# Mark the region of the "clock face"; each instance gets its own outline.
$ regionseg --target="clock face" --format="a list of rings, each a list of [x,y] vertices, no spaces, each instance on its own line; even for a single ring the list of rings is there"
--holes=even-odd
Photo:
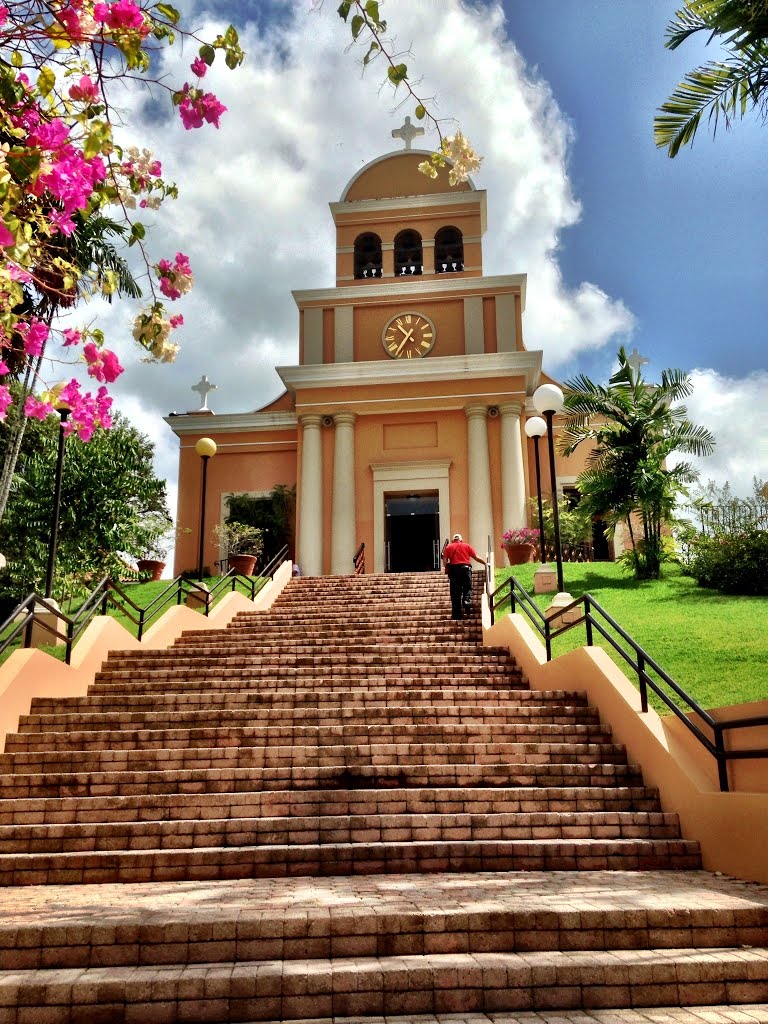
[[[436,334],[434,324],[425,315],[414,312],[406,312],[397,315],[388,322],[383,332],[383,344],[386,351],[392,358],[403,359],[410,359],[425,356],[432,348],[435,342]]]

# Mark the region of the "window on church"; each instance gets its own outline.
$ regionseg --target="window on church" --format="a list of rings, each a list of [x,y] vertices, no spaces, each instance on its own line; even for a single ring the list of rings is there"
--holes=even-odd
[[[356,279],[373,278],[379,278],[383,277],[382,266],[382,244],[379,236],[370,231],[361,235],[355,240],[354,251],[354,275]]]
[[[435,273],[445,273],[464,271],[463,237],[460,230],[454,227],[444,227],[439,230],[435,237]]]
[[[414,230],[409,229],[400,232],[395,238],[394,245],[395,276],[421,275],[423,271],[422,239],[419,233]]]

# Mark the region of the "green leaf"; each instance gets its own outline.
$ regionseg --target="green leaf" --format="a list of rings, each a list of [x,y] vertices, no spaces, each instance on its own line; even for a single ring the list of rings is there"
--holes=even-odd
[[[175,25],[178,24],[181,17],[180,12],[174,7],[166,3],[158,3],[156,9],[161,14]]]
[[[55,84],[56,78],[55,74],[48,66],[43,66],[39,72],[37,84],[38,91],[41,96],[48,96],[51,92]]]
[[[368,52],[364,55],[363,62],[365,67],[376,55],[379,51],[380,47],[376,41],[372,41],[369,48]]]
[[[362,15],[356,14],[353,18],[351,24],[351,31],[353,39],[357,39],[365,24],[365,20]]]
[[[392,66],[388,69],[388,77],[391,83],[396,87],[404,80],[407,79],[407,66],[403,63]]]
[[[16,50],[11,54],[11,62],[14,67],[21,67],[23,64],[23,56],[20,51]]]
[[[343,1],[338,8],[337,12],[342,19],[346,22],[349,15],[352,4],[352,0],[343,0]]]
[[[422,104],[418,104],[415,110],[415,115],[417,119],[422,120],[426,117],[426,109]]]
[[[213,65],[215,58],[215,51],[213,47],[208,44],[203,44],[199,50],[199,55],[204,62],[209,66]]]
[[[41,152],[34,150],[24,149],[22,150],[12,150],[7,154],[6,161],[14,178],[21,184],[26,183],[39,172],[41,164]]]
[[[138,241],[145,239],[145,226],[140,222],[134,222],[131,226],[130,238],[128,243],[129,247],[133,245]]]
[[[386,24],[380,21],[378,0],[367,0],[365,7],[365,10],[368,17],[376,24],[377,28],[384,30]]]

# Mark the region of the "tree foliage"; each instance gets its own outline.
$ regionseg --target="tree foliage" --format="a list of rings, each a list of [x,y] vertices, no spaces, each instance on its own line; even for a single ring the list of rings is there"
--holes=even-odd
[[[673,158],[683,146],[692,144],[702,120],[707,119],[714,136],[721,121],[727,127],[751,111],[757,111],[764,119],[768,113],[768,0],[686,0],[685,6],[677,11],[667,30],[666,47],[674,49],[699,32],[707,35],[707,44],[717,39],[725,50],[725,59],[709,62],[687,73],[669,98],[660,108],[653,124],[656,145],[666,149]]]
[[[125,557],[142,557],[156,547],[160,537],[172,525],[167,505],[165,482],[157,478],[152,463],[154,447],[150,440],[118,413],[111,430],[97,430],[88,444],[73,435],[66,439],[61,504],[55,595],[68,595],[104,574],[122,576],[126,570]],[[60,427],[50,419],[43,422],[31,421],[26,432],[3,525],[3,547],[9,563],[5,585],[18,599],[32,590],[40,590],[44,579],[53,512],[53,489]]]
[[[662,533],[671,520],[677,496],[685,484],[694,481],[697,475],[690,463],[667,464],[674,453],[710,455],[716,441],[706,428],[692,424],[681,401],[693,391],[690,378],[680,370],[663,370],[660,384],[649,384],[631,364],[623,347],[618,352],[619,367],[606,385],[596,384],[583,374],[566,382],[566,419],[560,445],[567,455],[586,442],[594,446],[578,482],[583,509],[591,515],[604,517],[610,530],[625,522],[632,542],[630,557],[637,578],[658,578],[664,553]],[[636,537],[635,522],[639,523],[640,531]]]
[[[288,545],[290,559],[294,557],[295,546],[296,503],[296,487],[278,483],[268,495],[258,496],[247,494],[231,495],[227,500],[227,523],[239,523],[254,527],[262,531],[264,560],[269,560],[280,551],[283,546]]]

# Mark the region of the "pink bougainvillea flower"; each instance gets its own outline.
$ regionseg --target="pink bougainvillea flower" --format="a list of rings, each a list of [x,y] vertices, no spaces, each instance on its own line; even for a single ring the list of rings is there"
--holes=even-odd
[[[6,375],[10,372],[9,368],[4,361],[0,360],[0,376]]]
[[[45,402],[38,399],[35,396],[31,395],[27,397],[24,408],[24,414],[29,418],[35,418],[42,421],[46,419],[48,415],[54,412],[54,406],[49,402]]]
[[[62,332],[64,340],[62,344],[66,347],[79,344],[82,339],[82,335],[81,332],[73,328],[67,328]]]
[[[12,397],[8,388],[4,385],[0,387],[0,420],[4,420],[7,414],[7,410],[12,403]]]
[[[24,283],[28,283],[32,281],[32,277],[30,273],[16,264],[9,261],[6,265],[9,278],[12,280]]]
[[[0,247],[7,248],[13,247],[15,244],[15,238],[13,234],[4,223],[4,222],[0,220]]]
[[[99,101],[99,93],[98,86],[93,82],[89,76],[85,75],[80,78],[78,83],[72,85],[69,90],[69,95],[74,101],[91,103]]]
[[[186,130],[201,127],[205,121],[219,128],[219,118],[227,109],[213,93],[203,93],[199,90],[193,88],[186,82],[182,90],[184,95],[179,104],[180,115]]]
[[[131,0],[117,0],[111,4],[97,3],[94,7],[93,20],[106,25],[110,30],[130,30],[135,31],[142,35],[146,35],[151,30],[151,26],[146,22],[141,8]]]
[[[94,343],[90,342],[83,347],[83,354],[88,364],[88,373],[100,382],[113,383],[124,370],[115,353],[107,349],[99,349]]]
[[[169,320],[170,326],[174,329],[178,328],[184,324],[184,317],[180,314],[170,316]]]
[[[203,78],[208,70],[208,66],[204,60],[200,57],[196,57],[190,66],[193,73],[199,78]]]
[[[5,5],[0,5],[0,25],[4,24],[8,17],[8,9]]]
[[[42,355],[44,345],[49,335],[49,329],[46,324],[33,317],[29,322],[20,322],[16,324],[16,331],[23,339],[25,354],[35,357]]]

